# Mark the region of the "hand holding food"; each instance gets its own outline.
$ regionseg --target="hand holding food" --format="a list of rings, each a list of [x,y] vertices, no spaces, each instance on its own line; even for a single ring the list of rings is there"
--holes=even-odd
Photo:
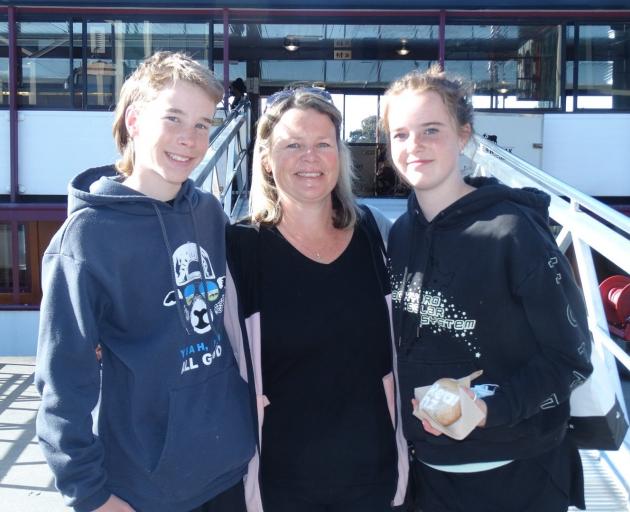
[[[415,388],[414,393],[415,400],[413,414],[421,420],[426,431],[435,435],[442,433],[459,440],[463,439],[476,427],[484,424],[487,409],[470,388],[471,381],[481,375],[482,371],[480,370],[468,376],[459,379],[445,378],[438,379],[433,385]],[[429,423],[431,428],[426,428]]]
[[[448,426],[452,424],[460,418],[462,413],[459,391],[460,386],[457,380],[449,378],[441,378],[432,385],[422,399],[420,403],[420,408],[433,419],[444,426]]]

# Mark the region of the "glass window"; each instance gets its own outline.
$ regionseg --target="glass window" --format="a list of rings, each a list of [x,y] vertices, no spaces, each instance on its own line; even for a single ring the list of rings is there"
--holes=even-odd
[[[246,74],[246,62],[230,61],[229,66],[229,74],[230,82],[237,78],[242,78],[245,82]],[[224,73],[222,60],[214,60],[213,71],[217,79],[221,80],[222,82]]]
[[[291,60],[289,65],[287,60],[265,60],[260,62],[261,83],[266,84],[274,84],[279,85],[290,82],[299,81],[324,82],[328,88],[333,87],[377,88],[381,89],[385,88],[394,80],[415,69],[425,69],[430,65],[430,61],[398,60],[394,61],[362,60]]]
[[[473,97],[473,103],[480,108],[505,109],[560,108],[560,79],[558,66],[560,42],[560,26],[459,25],[446,25],[446,42],[445,69],[474,83],[476,96],[481,96],[477,100]]]
[[[116,103],[121,86],[127,76],[134,71],[142,60],[159,50],[183,51],[206,66],[209,58],[209,23],[154,23],[149,21],[129,22],[117,20],[87,22],[87,68],[85,74],[80,67],[77,73],[80,77],[77,85],[82,88],[83,80],[87,77],[87,108],[110,108]]]
[[[379,99],[378,95],[345,95],[344,128],[344,138],[347,142],[356,143],[375,143],[378,120],[378,109]]]
[[[288,83],[297,81],[324,82],[327,87],[384,88],[393,80],[413,69],[426,67],[426,62],[438,60],[438,24],[410,25],[397,25],[285,24],[262,23],[246,25],[230,24],[229,55],[236,62],[251,60],[253,49],[260,65],[260,87],[281,87]],[[215,49],[223,47],[223,28],[215,26]]]
[[[0,106],[8,106],[9,102],[9,75],[8,52],[8,25],[6,21],[0,21]]]
[[[11,293],[13,286],[12,259],[12,236],[11,225],[4,223],[0,225],[0,293]],[[25,225],[20,223],[18,226],[19,281],[20,285],[20,292],[29,291],[30,286],[29,271],[26,262],[26,248]]]
[[[46,108],[70,107],[69,77],[71,76],[71,52],[70,43],[71,37],[70,22],[63,20],[43,22],[17,22],[18,70],[18,105],[23,106],[34,106]]]
[[[208,23],[167,23],[144,21],[103,20],[86,22],[54,21],[26,21],[18,23],[19,105],[43,108],[71,108],[110,109],[116,103],[119,91],[125,78],[136,68],[140,61],[159,50],[184,51],[207,66],[209,57],[210,27]],[[0,86],[3,82],[2,63],[0,59]],[[83,49],[83,29],[85,33],[86,45]]]
[[[577,109],[601,109],[630,110],[630,74],[628,70],[630,63],[630,23],[620,23],[607,25],[579,25],[579,40],[577,53],[572,51],[574,44],[573,37],[567,37],[568,54],[577,56],[578,64],[577,84],[573,84],[574,62],[567,60],[567,95],[572,95],[574,89],[577,93]]]

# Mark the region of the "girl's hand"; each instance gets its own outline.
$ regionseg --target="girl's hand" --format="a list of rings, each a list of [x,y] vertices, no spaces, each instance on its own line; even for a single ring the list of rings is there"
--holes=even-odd
[[[473,391],[469,388],[463,388],[467,394],[471,397],[477,406],[483,413],[483,417],[477,426],[482,428],[485,426],[487,414],[487,404],[483,400],[478,398]],[[423,427],[425,431],[432,434],[436,436],[442,435],[442,433],[431,426],[429,422],[423,419],[421,420]],[[416,399],[411,399],[412,405],[414,412],[418,407],[419,403]]]
[[[443,433],[433,428],[430,423],[426,420],[422,419],[421,421],[424,429],[426,432],[430,433],[435,436],[439,436]],[[414,399],[412,399],[412,404],[413,410],[417,409],[419,405],[418,401]]]

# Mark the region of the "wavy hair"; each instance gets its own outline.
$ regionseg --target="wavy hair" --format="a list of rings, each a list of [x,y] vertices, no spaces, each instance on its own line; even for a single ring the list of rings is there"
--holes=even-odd
[[[357,212],[352,187],[354,176],[350,151],[341,138],[342,115],[330,100],[311,88],[282,91],[281,98],[270,104],[258,121],[257,132],[253,155],[252,170],[252,181],[250,195],[250,212],[252,220],[258,223],[276,225],[282,220],[282,205],[280,201],[277,186],[272,175],[265,171],[265,161],[269,156],[274,128],[287,111],[294,108],[302,110],[312,109],[327,116],[335,127],[338,150],[339,172],[337,183],[332,192],[333,218],[333,225],[340,229],[354,226],[357,218]]]

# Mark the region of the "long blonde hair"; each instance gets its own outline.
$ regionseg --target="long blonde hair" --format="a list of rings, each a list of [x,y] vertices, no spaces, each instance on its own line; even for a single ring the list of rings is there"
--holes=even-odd
[[[223,98],[224,88],[209,69],[203,66],[184,53],[162,51],[154,54],[141,63],[128,79],[124,82],[116,108],[112,131],[115,142],[122,157],[116,163],[116,168],[121,174],[128,176],[132,174],[135,157],[133,143],[126,128],[125,115],[129,106],[141,104],[151,100],[162,90],[172,85],[178,81],[186,82],[201,88],[213,102],[217,103]]]
[[[292,91],[286,91],[286,95],[270,104],[258,122],[252,167],[252,182],[250,194],[250,209],[251,217],[254,222],[275,225],[282,219],[282,209],[276,184],[272,175],[265,171],[265,163],[271,149],[273,130],[285,113],[292,108],[303,110],[312,109],[329,117],[335,127],[338,150],[339,174],[337,183],[332,192],[333,216],[333,225],[340,229],[354,226],[357,218],[357,213],[352,187],[354,176],[350,151],[341,138],[342,115],[333,103],[320,94],[310,89],[297,89]]]

